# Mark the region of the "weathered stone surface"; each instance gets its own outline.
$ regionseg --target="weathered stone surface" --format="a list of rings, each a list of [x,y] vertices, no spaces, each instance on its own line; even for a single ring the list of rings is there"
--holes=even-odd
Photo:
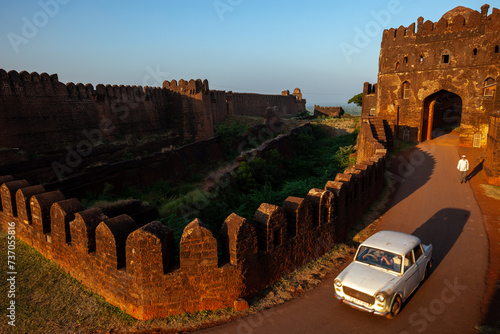
[[[483,5],[479,11],[459,6],[444,14],[438,22],[425,21],[421,16],[416,24],[384,31],[381,47],[378,81],[375,86],[365,82],[362,116],[378,116],[388,121],[390,134],[400,139],[410,141],[423,141],[431,139],[447,131],[460,127],[460,145],[479,147],[495,146],[495,135],[488,137],[492,111],[498,111],[497,85],[500,80],[500,39],[500,11],[495,8],[488,16],[489,5]],[[495,165],[494,158],[490,153],[486,160],[486,165]],[[490,177],[500,177],[499,172],[489,169]]]
[[[249,308],[248,302],[244,299],[243,298],[239,298],[234,301],[234,309],[237,311],[243,311]]]

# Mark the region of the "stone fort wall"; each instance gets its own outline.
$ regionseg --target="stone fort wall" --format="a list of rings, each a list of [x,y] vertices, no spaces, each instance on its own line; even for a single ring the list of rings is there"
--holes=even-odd
[[[48,151],[52,149],[75,145],[85,139],[90,145],[99,140],[114,139],[125,136],[147,136],[167,132],[179,142],[189,142],[211,138],[214,134],[214,127],[231,114],[248,115],[263,115],[267,107],[277,106],[281,115],[290,115],[305,111],[305,101],[297,94],[268,95],[237,93],[221,91],[210,91],[207,80],[192,80],[166,81],[162,87],[153,87],[105,85],[99,84],[95,88],[90,84],[61,83],[56,75],[11,71],[0,70],[0,125],[3,130],[0,134],[0,140],[3,149],[18,149],[30,151]]]
[[[461,101],[461,123],[460,144],[472,147],[475,134],[481,134],[481,145],[486,146],[488,127],[488,116],[493,110],[494,96],[485,93],[486,86],[491,83],[498,83],[500,79],[500,10],[493,8],[492,13],[488,15],[489,5],[483,5],[480,12],[463,7],[458,7],[448,12],[437,22],[426,21],[421,17],[414,23],[407,27],[392,28],[384,31],[381,47],[379,70],[379,81],[376,85],[377,91],[375,104],[369,92],[367,103],[374,105],[377,115],[389,120],[396,133],[398,128],[407,127],[410,131],[410,140],[425,140],[427,117],[429,106],[439,93],[444,92],[458,96]]]
[[[459,145],[485,148],[487,153],[484,165],[490,179],[497,183],[500,176],[497,153],[498,149],[497,112],[498,108],[498,84],[500,80],[500,10],[494,7],[488,15],[490,5],[484,4],[479,11],[459,6],[446,13],[436,22],[426,20],[422,17],[408,27],[391,28],[384,31],[381,46],[378,80],[377,84],[364,83],[362,116],[379,116],[387,121],[395,138],[412,141],[424,141],[433,138],[433,131],[446,124],[453,117],[460,117],[460,128]]]
[[[345,238],[348,231],[379,194],[385,182],[385,150],[381,150],[367,160],[350,167],[327,183],[323,189],[311,189],[306,198],[288,197],[281,207],[263,203],[250,221],[232,213],[221,225],[222,243],[219,257],[217,242],[212,233],[198,218],[185,227],[180,243],[179,263],[175,261],[173,231],[157,221],[146,223],[132,219],[130,215],[117,213],[107,217],[100,208],[84,208],[77,198],[68,198],[59,190],[47,191],[41,185],[31,185],[25,180],[16,180],[11,176],[0,177],[1,210],[0,223],[4,230],[15,225],[16,236],[56,263],[73,277],[103,297],[110,303],[139,319],[145,319],[195,311],[231,307],[236,299],[250,295],[300,266],[330,250],[335,243]]]

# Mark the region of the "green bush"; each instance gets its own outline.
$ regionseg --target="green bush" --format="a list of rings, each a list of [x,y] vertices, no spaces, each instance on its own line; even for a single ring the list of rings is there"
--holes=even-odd
[[[222,142],[225,152],[227,152],[234,155],[234,151],[232,147],[233,143],[238,137],[242,135],[248,130],[248,126],[243,123],[232,122],[234,123],[223,123],[219,125],[215,128],[215,136],[221,137]]]

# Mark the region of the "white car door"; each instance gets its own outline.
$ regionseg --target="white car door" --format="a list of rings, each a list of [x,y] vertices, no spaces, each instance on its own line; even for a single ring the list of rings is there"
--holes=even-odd
[[[413,251],[411,251],[404,257],[404,285],[405,283],[404,290],[404,299],[406,299],[414,290],[418,285],[420,281],[419,271],[414,259],[413,255]]]
[[[425,258],[423,250],[420,244],[413,249],[413,252],[418,272],[418,279],[417,286],[423,278],[424,278],[426,266],[426,258]]]

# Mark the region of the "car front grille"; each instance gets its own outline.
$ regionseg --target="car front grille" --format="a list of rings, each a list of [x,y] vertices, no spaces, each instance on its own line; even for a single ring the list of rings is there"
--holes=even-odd
[[[354,289],[345,286],[344,285],[343,290],[345,294],[355,298],[362,301],[370,304],[374,304],[375,300],[376,299],[372,296]]]

